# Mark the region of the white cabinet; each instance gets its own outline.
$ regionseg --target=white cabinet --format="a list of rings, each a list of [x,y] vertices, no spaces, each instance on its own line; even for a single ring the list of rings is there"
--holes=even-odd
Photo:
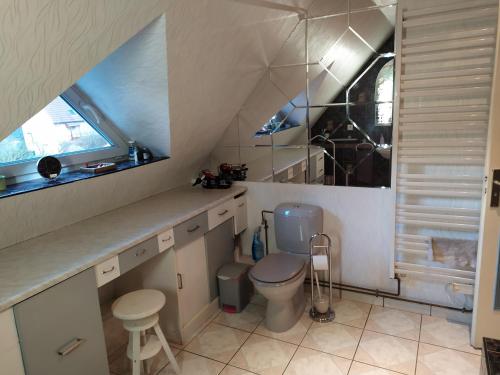
[[[179,304],[179,313],[181,326],[186,326],[210,301],[208,283],[207,265],[204,236],[200,238],[190,243],[179,249],[175,249],[177,272],[177,292]]]
[[[247,213],[247,205],[246,196],[242,195],[234,199],[234,209],[235,213],[234,220],[234,234],[238,234],[247,228],[248,224]]]
[[[17,332],[12,309],[9,309],[0,313],[0,374],[5,375],[24,375],[24,370],[22,360]]]

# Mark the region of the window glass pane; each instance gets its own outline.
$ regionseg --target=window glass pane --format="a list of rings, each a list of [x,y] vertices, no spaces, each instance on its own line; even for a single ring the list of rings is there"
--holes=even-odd
[[[111,143],[85,120],[61,97],[57,98],[6,138],[0,142],[0,164],[16,163],[49,155],[60,155],[90,151],[112,147]]]

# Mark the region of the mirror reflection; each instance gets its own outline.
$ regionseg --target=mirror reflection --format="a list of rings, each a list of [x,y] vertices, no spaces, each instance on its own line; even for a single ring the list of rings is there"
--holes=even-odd
[[[266,73],[231,123],[212,155],[212,163],[228,162],[235,164],[246,163],[248,168],[247,180],[283,183],[304,183],[347,186],[390,187],[392,138],[394,78],[394,31],[396,7],[394,2],[359,0],[343,1],[315,0],[309,10],[307,17],[299,21]]]

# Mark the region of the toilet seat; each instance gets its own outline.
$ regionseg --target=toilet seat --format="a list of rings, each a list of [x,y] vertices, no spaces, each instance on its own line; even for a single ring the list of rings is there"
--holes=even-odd
[[[258,262],[249,272],[251,277],[255,280],[264,283],[268,283],[272,284],[277,283],[283,283],[293,279],[302,272],[305,268],[306,263],[304,259],[290,254],[282,253],[272,254],[266,256]]]

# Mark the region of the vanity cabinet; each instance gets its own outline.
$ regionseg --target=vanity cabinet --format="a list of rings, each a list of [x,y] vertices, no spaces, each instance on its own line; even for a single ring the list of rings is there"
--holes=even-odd
[[[94,270],[91,268],[24,301],[14,306],[14,313],[26,375],[85,375],[89,374],[98,375],[105,375],[109,374],[103,330]]]
[[[185,326],[210,302],[209,293],[209,288],[206,286],[208,281],[205,250],[205,242],[203,236],[181,248],[175,248],[177,286],[177,296],[179,303],[179,315],[181,327]]]
[[[11,375],[24,375],[24,370],[21,355],[16,327],[12,308],[5,311],[1,312],[0,313],[0,374]]]

